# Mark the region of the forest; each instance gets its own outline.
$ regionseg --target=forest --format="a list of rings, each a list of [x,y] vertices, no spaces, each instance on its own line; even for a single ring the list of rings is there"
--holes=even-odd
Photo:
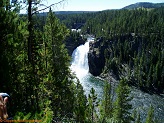
[[[115,74],[119,74],[125,73],[125,67],[122,67],[122,65],[126,66],[127,71],[125,76],[128,76],[129,83],[137,86],[142,89],[146,91],[153,91],[157,93],[163,93],[164,85],[163,80],[164,82],[164,54],[163,50],[164,44],[163,45],[164,33],[164,8],[163,7],[156,9],[146,9],[142,8],[133,10],[124,10],[106,11],[98,13],[93,19],[87,21],[83,29],[89,33],[94,34],[98,37],[102,37],[103,39],[101,45],[107,47],[104,52],[104,55],[106,60],[106,64],[103,72],[108,72],[112,70]]]
[[[135,111],[130,103],[133,98],[129,95],[130,91],[129,83],[141,87],[145,87],[151,90],[156,90],[161,93],[164,87],[163,78],[164,73],[163,72],[163,53],[164,16],[164,8],[151,9],[119,10],[104,11],[95,13],[88,13],[65,15],[55,15],[50,8],[47,16],[38,16],[37,11],[31,0],[26,1],[27,6],[28,4],[27,15],[22,15],[18,13],[20,8],[19,3],[15,3],[14,5],[7,0],[2,0],[0,4],[0,79],[0,92],[7,92],[10,96],[8,107],[8,115],[15,120],[40,120],[44,123],[67,122],[78,123],[129,123],[133,122],[137,123],[141,123],[140,113]],[[75,35],[70,32],[70,29],[74,23],[85,23],[81,33],[84,34],[93,34],[97,37],[103,37],[104,39],[103,44],[109,44],[108,48],[105,49],[106,63],[104,72],[115,71],[116,73],[122,70],[121,64],[125,64],[129,67],[128,78],[124,77],[119,77],[119,84],[116,89],[113,90],[109,82],[105,81],[103,100],[98,100],[94,88],[91,87],[90,94],[86,96],[83,88],[78,79],[71,71],[69,67],[70,66],[71,58],[65,45],[65,39],[71,36],[80,36],[79,34]],[[145,123],[159,123],[163,121],[159,121],[153,117],[154,108],[150,107],[146,118]],[[116,98],[112,98],[112,91],[116,92]],[[129,36],[133,33],[136,36]],[[112,44],[109,43],[112,39]]]
[[[128,83],[134,85],[143,90],[147,92],[159,93],[163,93],[164,85],[163,80],[164,82],[164,72],[163,74],[164,66],[164,55],[163,51],[164,43],[163,45],[164,33],[164,23],[163,25],[164,19],[163,15],[164,13],[164,7],[155,8],[155,9],[148,8],[148,9],[144,8],[140,8],[129,10],[130,9],[114,10],[107,10],[99,12],[78,14],[64,15],[56,15],[61,21],[63,23],[69,28],[74,27],[74,23],[85,23],[81,33],[82,34],[90,34],[94,35],[97,39],[101,38],[102,40],[99,49],[100,52],[103,46],[108,48],[103,49],[103,53],[105,57],[106,64],[105,64],[103,72],[104,74],[112,71],[112,72],[118,76],[125,73],[125,67],[122,69],[122,65],[126,66],[127,71],[126,71],[126,75],[128,75]]]

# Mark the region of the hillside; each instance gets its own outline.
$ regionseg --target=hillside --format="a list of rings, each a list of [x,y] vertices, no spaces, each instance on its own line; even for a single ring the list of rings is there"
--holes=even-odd
[[[143,7],[144,8],[156,8],[163,7],[164,5],[164,3],[157,3],[143,2],[137,2],[139,3],[132,4],[127,6],[121,9],[134,9]]]
[[[81,31],[96,35],[97,41],[89,46],[92,46],[89,57],[89,66],[91,66],[90,73],[96,76],[102,72],[115,74],[116,78],[121,78],[120,76],[124,75],[124,73],[126,77],[129,73],[129,83],[147,91],[155,91],[160,93],[164,91],[163,88],[164,87],[162,70],[164,65],[162,55],[163,57],[163,45],[159,42],[163,42],[164,22],[164,7],[159,8],[155,8],[150,11],[146,9],[124,10],[111,10],[98,13],[94,17],[87,21]],[[126,73],[123,66],[127,66],[128,66],[129,72]],[[101,66],[104,62],[105,66],[101,68]],[[99,64],[96,63],[100,59]],[[100,69],[98,72],[95,70]],[[98,39],[102,36],[103,38]]]
[[[56,14],[77,14],[88,13],[97,12],[95,11],[55,11]]]
[[[77,14],[91,13],[98,12],[96,11],[55,11],[53,12],[57,15],[64,15]],[[48,12],[42,12],[44,13],[39,13],[39,16],[47,16]]]

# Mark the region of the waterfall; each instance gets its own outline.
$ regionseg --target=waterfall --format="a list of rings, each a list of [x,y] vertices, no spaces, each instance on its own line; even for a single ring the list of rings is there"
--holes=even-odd
[[[101,100],[103,93],[103,81],[100,80],[92,76],[88,71],[89,70],[88,63],[88,56],[89,46],[89,42],[93,40],[92,38],[88,38],[88,41],[83,45],[81,45],[75,49],[72,55],[72,60],[70,68],[76,75],[84,89],[86,95],[88,95],[92,87],[94,88],[99,99]],[[133,96],[132,104],[134,109],[139,110],[141,117],[142,123],[145,119],[147,114],[146,114],[151,103],[154,106],[155,112],[154,114],[157,119],[162,120],[164,116],[164,104],[163,106],[164,98],[164,94],[163,96],[159,96],[154,94],[152,95],[141,91],[132,87],[131,91],[131,95]],[[162,123],[164,122],[160,122],[158,123]]]
[[[76,48],[72,54],[72,60],[70,68],[72,71],[73,72],[75,73],[81,84],[82,85],[86,95],[88,95],[90,91],[91,88],[93,87],[98,95],[98,97],[102,98],[101,97],[103,91],[102,88],[103,87],[103,83],[102,81],[97,79],[89,73],[88,58],[89,46],[89,42],[94,40],[92,39],[94,38],[90,37],[86,40],[88,41],[83,45],[80,45],[80,46]]]
[[[89,46],[89,42],[93,40],[90,38],[88,38],[87,42],[83,45],[81,45],[75,49],[72,55],[72,58],[71,69],[76,75],[79,79],[82,77],[83,77],[88,74],[89,69],[88,62],[88,58]]]

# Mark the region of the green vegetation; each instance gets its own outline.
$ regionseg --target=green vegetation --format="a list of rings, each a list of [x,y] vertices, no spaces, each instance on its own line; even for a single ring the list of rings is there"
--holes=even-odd
[[[123,8],[124,9],[131,9],[144,8],[156,8],[163,7],[164,5],[164,3],[156,3],[144,2],[140,2],[138,3],[132,4]]]
[[[111,86],[107,81],[104,91],[103,102],[97,100],[97,96],[94,89],[92,88],[87,98],[84,94],[84,90],[76,77],[71,73],[69,68],[70,62],[70,58],[63,42],[69,33],[69,31],[50,10],[45,22],[41,21],[36,22],[37,16],[32,16],[28,13],[28,18],[24,16],[20,17],[16,12],[17,8],[11,10],[9,4],[6,4],[8,0],[3,0],[0,9],[0,76],[1,80],[0,85],[0,91],[9,93],[12,98],[12,105],[8,107],[9,116],[13,116],[14,119],[21,120],[35,119],[40,120],[45,123],[58,122],[101,123],[108,123],[112,122],[115,123],[119,122],[128,123],[132,121],[140,122],[140,118],[133,118],[130,110],[134,110],[133,109],[129,102],[132,98],[129,96],[130,90],[126,82],[136,80],[133,82],[141,87],[148,87],[152,88],[157,87],[159,89],[163,88],[163,52],[163,35],[164,30],[163,25],[163,8],[153,10],[149,12],[145,10],[125,11],[109,11],[109,16],[107,12],[99,12],[93,20],[89,17],[84,28],[85,32],[103,36],[113,39],[114,43],[105,51],[112,50],[112,53],[106,51],[106,61],[107,69],[114,68],[116,72],[121,70],[121,64],[128,64],[133,74],[130,74],[128,80],[120,77],[120,82],[115,92],[116,96],[115,101],[112,97],[112,91]],[[149,24],[153,27],[148,28],[144,25],[137,25],[136,21],[131,21],[138,13],[143,14],[138,21],[143,19],[143,22],[147,21],[145,14],[152,18]],[[124,37],[124,35],[117,39],[115,35],[128,32],[133,32],[136,31],[137,35],[132,37],[130,36]],[[153,122],[153,109],[151,108],[145,123]],[[128,23],[127,22],[129,17],[128,15],[132,16]],[[155,20],[150,12],[154,13]],[[157,27],[152,25],[156,22]],[[157,17],[156,13],[161,13]]]
[[[119,122],[125,123],[129,123],[133,120],[132,117],[131,115],[130,117],[130,113],[129,111],[132,107],[132,105],[128,103],[130,102],[132,98],[129,97],[129,89],[126,83],[126,80],[123,79],[121,80],[120,81],[119,87],[118,85],[116,92],[117,93],[117,97],[116,101],[114,105],[115,105],[114,114],[114,118]]]
[[[136,86],[145,91],[151,91],[159,93],[162,93],[164,88],[164,76],[163,72],[164,66],[164,60],[163,56],[164,54],[163,50],[164,28],[164,8],[159,8],[150,10],[148,9],[144,9],[140,8],[135,10],[118,10],[104,11],[100,12],[93,18],[87,21],[83,29],[84,33],[87,30],[88,33],[97,35],[95,37],[103,37],[101,42],[101,46],[107,47],[105,50],[106,64],[104,68],[104,73],[111,72],[118,76],[122,76],[122,74],[128,78],[129,83]]]

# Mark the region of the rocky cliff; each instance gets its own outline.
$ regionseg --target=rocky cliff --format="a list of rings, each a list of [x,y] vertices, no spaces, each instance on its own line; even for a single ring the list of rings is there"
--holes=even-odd
[[[105,65],[106,61],[105,60],[105,56],[110,56],[112,64],[110,68],[111,70],[108,72],[112,72],[116,76],[118,76],[115,78],[119,78],[118,71],[119,71],[118,68],[120,66],[115,64],[115,60],[117,61],[118,60],[112,58],[114,58],[114,47],[117,46],[119,40],[123,40],[127,39],[129,40],[133,40],[134,36],[134,34],[123,34],[121,35],[113,35],[110,39],[106,40],[105,38],[101,37],[102,38],[97,38],[94,42],[90,42],[89,49],[88,57],[89,71],[92,75],[97,76],[98,76],[103,72]],[[133,47],[133,50],[137,50],[138,48],[138,43],[136,48],[135,44]],[[119,51],[115,52],[115,56],[116,55],[118,56]],[[117,50],[119,50],[118,48]]]
[[[106,49],[107,45],[104,45],[103,39],[102,37],[97,39],[93,42],[90,42],[89,46],[88,61],[89,67],[89,71],[92,75],[97,76],[99,76],[102,72],[103,69],[105,65],[105,63],[104,50]]]
[[[70,35],[69,38],[68,36],[64,42],[66,47],[68,51],[68,54],[71,56],[73,52],[76,48],[82,44],[84,44],[86,41],[86,39],[84,39],[80,36],[75,36],[77,37]]]

